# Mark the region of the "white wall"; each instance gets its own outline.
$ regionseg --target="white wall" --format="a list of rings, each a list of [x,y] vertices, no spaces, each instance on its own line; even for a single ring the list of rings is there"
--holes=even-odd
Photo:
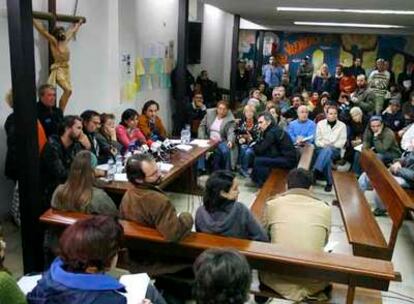
[[[200,65],[193,65],[189,66],[190,70],[195,77],[199,74],[201,70],[207,70],[209,74],[209,78],[217,82],[218,86],[229,89],[230,85],[231,57],[231,52],[234,16],[216,7],[205,4],[204,7],[202,31],[201,56],[201,61]]]

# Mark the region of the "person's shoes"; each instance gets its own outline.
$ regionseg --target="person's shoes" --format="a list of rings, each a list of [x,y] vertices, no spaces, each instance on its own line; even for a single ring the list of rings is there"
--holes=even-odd
[[[243,178],[247,178],[250,177],[250,174],[246,171],[242,169],[241,170],[240,168],[239,173]]]
[[[379,217],[380,216],[386,216],[387,214],[387,210],[385,209],[378,208],[374,209],[373,213],[374,215]]]
[[[331,192],[332,188],[332,185],[327,184],[324,189],[325,192]]]

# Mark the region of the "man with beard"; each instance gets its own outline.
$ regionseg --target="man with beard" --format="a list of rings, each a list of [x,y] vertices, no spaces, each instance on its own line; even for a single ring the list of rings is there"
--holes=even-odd
[[[43,193],[42,191],[44,207],[49,207],[52,195],[57,186],[64,183],[67,178],[71,164],[75,156],[82,148],[80,142],[88,141],[87,137],[83,134],[82,127],[82,121],[80,117],[70,115],[64,117],[62,124],[59,126],[58,135],[51,135],[42,152],[40,160],[40,169]]]
[[[161,189],[157,187],[161,180],[161,174],[157,165],[153,157],[148,154],[137,154],[128,159],[126,166],[126,172],[128,180],[134,185],[125,193],[120,206],[120,213],[122,218],[137,222],[143,225],[155,228],[162,234],[164,238],[170,241],[178,241],[190,232],[193,224],[193,219],[190,213],[182,212],[178,216],[174,207],[167,196]]]
[[[74,36],[84,21],[83,18],[66,32],[63,27],[55,27],[51,35],[46,29],[45,29],[40,21],[33,19],[34,26],[39,32],[43,36],[49,41],[50,49],[54,62],[50,68],[51,72],[49,76],[48,83],[54,86],[57,84],[62,88],[63,92],[62,96],[59,102],[59,107],[63,112],[72,93],[72,88],[70,76],[69,62],[70,58],[70,52],[68,46],[69,42]]]
[[[374,93],[371,89],[367,87],[367,83],[366,76],[361,74],[357,76],[357,87],[356,91],[351,94],[350,99],[353,106],[358,106],[362,110],[365,115],[371,115],[375,108],[375,98],[376,98]]]

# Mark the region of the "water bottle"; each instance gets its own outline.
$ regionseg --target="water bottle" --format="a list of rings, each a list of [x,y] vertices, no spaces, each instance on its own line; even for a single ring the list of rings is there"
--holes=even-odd
[[[191,134],[190,125],[186,125],[184,129],[181,130],[181,144],[189,144],[191,140]]]
[[[115,170],[116,172],[114,173],[122,173],[123,169],[123,167],[122,156],[119,154],[117,154],[115,160],[116,158],[115,164],[116,170]]]
[[[108,167],[107,171],[107,175],[106,177],[108,181],[113,181],[114,179],[115,172],[116,168],[115,167],[114,161],[111,157],[111,159],[109,159],[107,163]]]

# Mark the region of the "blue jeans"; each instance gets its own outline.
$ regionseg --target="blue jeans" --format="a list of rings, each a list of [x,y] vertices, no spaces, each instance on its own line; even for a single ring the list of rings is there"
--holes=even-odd
[[[212,166],[213,171],[222,169],[231,170],[231,163],[230,150],[228,146],[227,147],[227,142],[221,142],[215,150],[212,156],[213,157]]]
[[[255,157],[253,166],[252,179],[260,188],[264,184],[270,173],[272,168],[293,169],[296,165],[296,161],[283,156],[277,157]]]
[[[249,145],[241,145],[239,151],[239,159],[241,170],[247,172],[248,168],[252,165],[254,158],[254,152],[253,148],[248,146]]]
[[[358,181],[360,189],[364,192],[373,189],[370,182],[368,175],[364,172],[359,178]],[[375,190],[374,191],[374,200],[375,208],[384,209],[382,210],[386,209],[383,203]],[[400,177],[396,176],[393,175],[393,177],[402,188],[411,188],[411,185],[407,183],[407,181]]]
[[[339,158],[340,156],[340,149],[331,147],[328,147],[324,148],[317,148],[316,151],[316,156],[317,154],[316,160],[314,164],[313,170],[315,170],[323,174],[324,174],[325,177],[327,181],[327,185],[332,185],[333,180],[332,175],[332,161]]]
[[[362,169],[360,163],[361,152],[355,151],[352,168],[353,173],[354,171],[359,177],[362,173]],[[386,165],[393,161],[394,157],[391,155],[387,153],[382,154],[380,153],[376,153],[377,158],[383,162]]]

